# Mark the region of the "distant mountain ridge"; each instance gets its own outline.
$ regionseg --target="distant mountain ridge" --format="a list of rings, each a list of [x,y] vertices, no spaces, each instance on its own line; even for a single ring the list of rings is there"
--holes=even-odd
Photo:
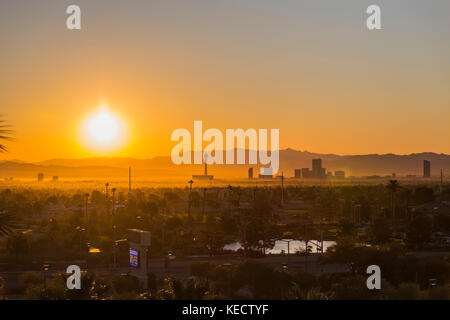
[[[47,177],[55,175],[62,177],[90,177],[94,178],[107,177],[126,177],[128,173],[128,167],[132,167],[134,177],[189,177],[193,174],[202,174],[202,165],[183,165],[177,166],[172,163],[170,156],[160,156],[149,159],[144,159],[113,157],[103,157],[76,159],[52,159],[40,162],[30,163],[17,160],[9,161],[0,161],[0,177],[34,178],[40,172],[44,173]],[[420,176],[423,171],[423,160],[431,160],[432,175],[438,176],[441,168],[446,172],[450,172],[450,155],[428,152],[405,155],[387,154],[349,155],[322,154],[290,149],[280,150],[280,172],[284,171],[285,176],[294,176],[294,169],[311,168],[312,159],[321,158],[323,167],[330,171],[343,170],[347,176],[388,175],[395,173],[399,175],[413,174]],[[211,165],[208,172],[219,178],[245,178],[249,165]]]

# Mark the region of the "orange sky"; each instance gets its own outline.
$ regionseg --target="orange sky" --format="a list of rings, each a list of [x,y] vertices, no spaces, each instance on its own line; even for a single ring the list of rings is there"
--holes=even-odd
[[[169,137],[176,128],[192,129],[194,120],[202,120],[205,128],[280,128],[280,146],[316,152],[345,154],[435,152],[450,153],[450,125],[450,40],[450,23],[448,17],[450,5],[447,1],[436,1],[431,5],[419,0],[415,6],[404,6],[417,1],[379,1],[383,11],[383,31],[369,32],[365,27],[365,3],[325,1],[315,5],[309,1],[286,1],[276,6],[273,1],[232,1],[228,2],[194,1],[188,5],[184,2],[137,1],[132,5],[125,1],[77,1],[82,9],[82,31],[68,31],[65,27],[65,9],[71,1],[33,2],[19,0],[0,4],[0,41],[3,45],[0,60],[0,111],[14,127],[16,141],[8,143],[10,151],[1,158],[35,161],[53,158],[66,158],[105,155],[116,155],[146,158],[158,155],[169,155],[173,144]],[[127,143],[113,152],[106,153],[86,147],[80,131],[86,118],[97,110],[101,103],[106,103],[113,112],[118,114],[127,127]]]

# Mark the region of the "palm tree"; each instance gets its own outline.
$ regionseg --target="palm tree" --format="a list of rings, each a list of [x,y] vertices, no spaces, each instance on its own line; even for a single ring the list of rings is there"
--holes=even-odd
[[[188,182],[190,186],[189,191],[188,209],[188,217],[191,218],[191,213],[192,197],[192,185],[194,182],[193,180],[189,180]]]
[[[1,119],[0,120],[0,140],[11,140],[11,135],[12,131],[8,128],[10,128],[10,126],[5,124],[5,120]],[[6,146],[0,143],[0,152],[4,152],[8,150],[7,149]]]
[[[13,215],[5,211],[0,211],[0,237],[9,235],[16,227],[15,220]]]
[[[388,186],[388,187],[391,192],[391,206],[393,223],[394,227],[394,232],[395,230],[395,196],[396,192],[399,187],[399,184],[397,180],[390,180]]]
[[[13,230],[15,226],[14,221],[14,217],[9,213],[8,212],[0,211],[0,237],[8,235]],[[5,120],[4,120],[0,118],[0,140],[10,140],[11,138],[11,133],[10,126],[5,124]],[[0,143],[0,152],[6,152],[7,150],[6,146],[5,145]]]
[[[412,195],[412,190],[408,188],[402,188],[402,191],[400,195],[402,199],[404,202],[404,219],[410,219],[409,214],[409,208],[410,202]]]

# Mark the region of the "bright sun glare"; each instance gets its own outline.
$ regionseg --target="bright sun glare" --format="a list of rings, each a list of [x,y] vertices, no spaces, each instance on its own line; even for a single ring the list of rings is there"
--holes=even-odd
[[[85,137],[90,146],[94,147],[96,150],[100,149],[105,150],[119,147],[123,141],[124,135],[123,125],[119,117],[113,114],[107,107],[103,106],[95,113],[88,117],[84,127]]]

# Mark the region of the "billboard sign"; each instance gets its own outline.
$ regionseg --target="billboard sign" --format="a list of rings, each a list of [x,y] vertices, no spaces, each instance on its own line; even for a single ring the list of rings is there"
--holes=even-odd
[[[139,252],[138,250],[130,249],[129,252],[130,266],[137,268],[139,268]]]

